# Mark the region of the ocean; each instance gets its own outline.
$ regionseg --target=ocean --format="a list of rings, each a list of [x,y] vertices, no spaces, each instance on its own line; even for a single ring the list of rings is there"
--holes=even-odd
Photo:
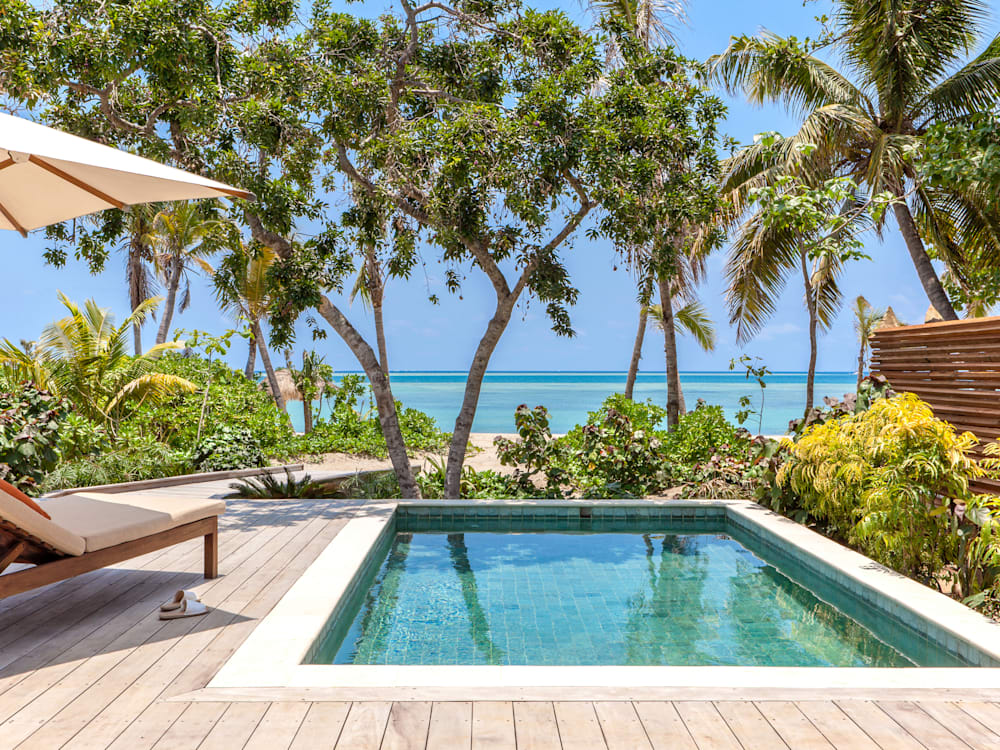
[[[543,405],[549,409],[552,432],[562,433],[585,421],[589,411],[595,410],[608,395],[624,390],[626,372],[494,372],[486,375],[472,431],[501,433],[514,431],[513,415],[518,404]],[[431,415],[442,429],[451,431],[462,400],[466,373],[454,372],[398,372],[391,375],[394,396],[406,406],[419,409]],[[741,396],[749,396],[758,412],[761,399],[757,383],[738,372],[685,372],[680,376],[687,408],[693,409],[698,399],[722,406],[730,419],[735,419]],[[803,415],[805,393],[805,373],[781,372],[767,376],[760,430],[764,435],[786,433],[789,421]],[[820,405],[824,396],[840,397],[855,390],[855,374],[848,372],[825,372],[816,374],[815,401]],[[665,405],[666,391],[663,373],[639,373],[633,397]],[[303,418],[301,401],[288,404],[294,428],[302,430]],[[758,431],[758,415],[753,413],[744,425],[752,431]]]

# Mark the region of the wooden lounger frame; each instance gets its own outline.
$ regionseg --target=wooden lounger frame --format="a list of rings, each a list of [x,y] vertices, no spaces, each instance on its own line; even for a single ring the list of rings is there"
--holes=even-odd
[[[56,550],[18,527],[0,520],[0,572],[15,562],[34,563],[34,567],[6,575],[0,575],[0,599],[53,583],[124,561],[198,537],[204,536],[204,576],[209,580],[218,576],[218,516],[213,516],[145,537],[78,556],[70,556]]]

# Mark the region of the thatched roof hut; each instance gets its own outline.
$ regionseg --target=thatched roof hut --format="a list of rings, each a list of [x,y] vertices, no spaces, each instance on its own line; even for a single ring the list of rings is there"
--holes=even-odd
[[[929,323],[943,321],[943,318],[939,311],[931,304],[928,308],[926,313],[924,322]]]
[[[899,321],[890,305],[886,310],[878,329],[893,328],[905,325]]]
[[[280,392],[285,401],[303,401],[302,395],[296,386],[288,369],[282,368],[275,371],[275,375]],[[261,386],[266,392],[273,395],[268,379],[265,378]],[[326,382],[325,385],[328,392],[336,389],[337,386],[331,382]],[[324,381],[320,379],[316,379],[315,384],[318,390],[324,386]]]

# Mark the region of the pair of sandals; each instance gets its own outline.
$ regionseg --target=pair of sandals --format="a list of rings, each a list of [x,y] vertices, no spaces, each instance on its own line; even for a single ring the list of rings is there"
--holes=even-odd
[[[161,605],[159,616],[160,620],[171,620],[204,615],[208,612],[207,606],[200,601],[196,592],[190,591],[178,590],[172,600]]]

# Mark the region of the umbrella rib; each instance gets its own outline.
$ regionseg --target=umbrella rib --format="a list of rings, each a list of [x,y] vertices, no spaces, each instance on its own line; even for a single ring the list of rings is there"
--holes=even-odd
[[[15,163],[12,158],[8,158],[0,163],[0,170],[1,170],[13,165]]]
[[[46,170],[69,183],[114,206],[119,209],[125,208],[125,204],[121,201],[110,196],[96,188],[77,178],[43,159],[32,154],[29,158],[29,161]]]
[[[17,231],[24,237],[27,238],[27,231],[13,216],[1,202],[0,204],[0,211],[3,215],[13,227]]]

